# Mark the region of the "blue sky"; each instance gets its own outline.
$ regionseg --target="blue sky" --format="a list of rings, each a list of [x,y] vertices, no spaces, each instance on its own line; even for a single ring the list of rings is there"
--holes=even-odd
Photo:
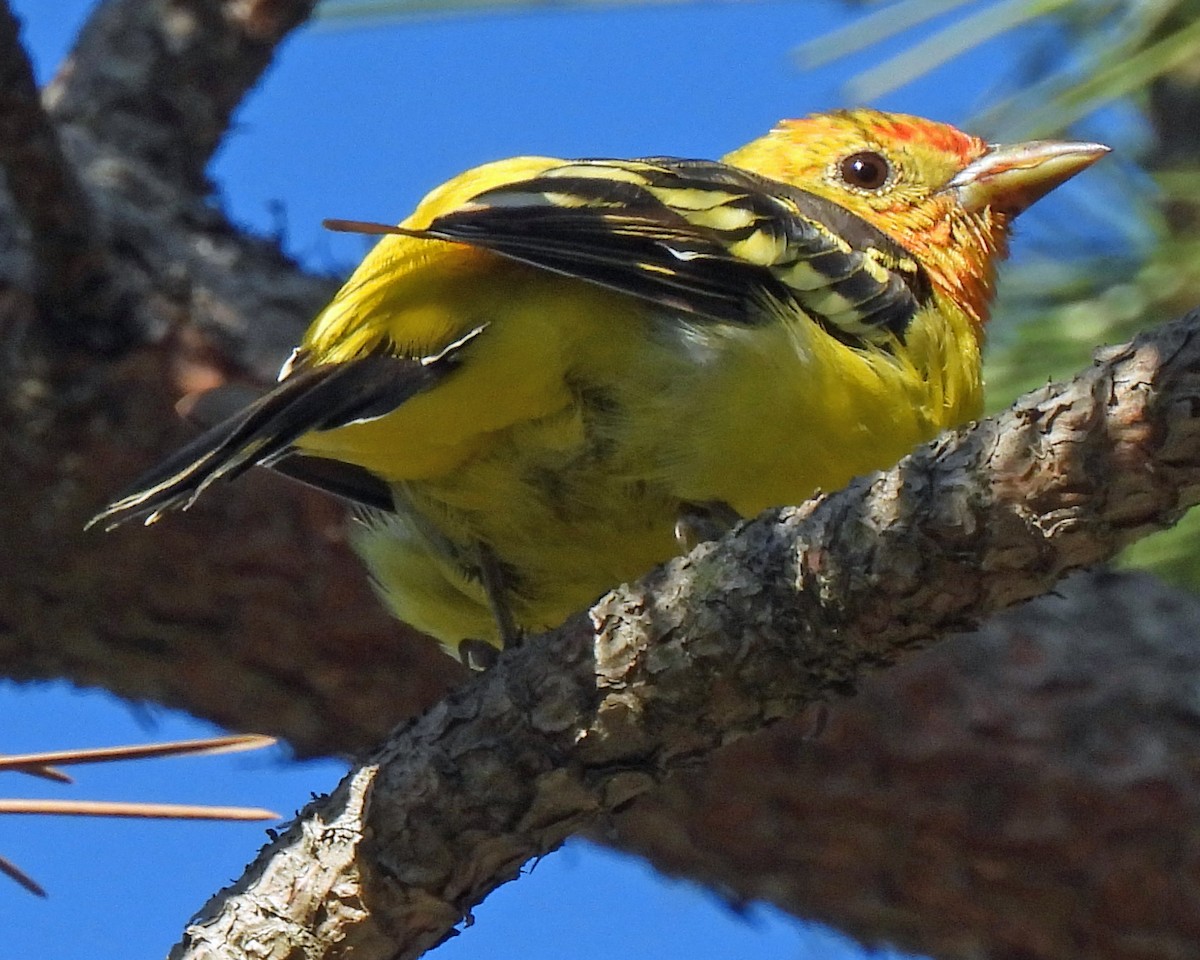
[[[878,54],[867,54],[816,73],[801,73],[789,54],[796,43],[844,23],[846,7],[812,2],[719,3],[444,18],[366,27],[309,28],[288,42],[265,82],[248,100],[212,170],[218,194],[237,220],[263,231],[284,230],[289,249],[318,270],[343,271],[362,253],[362,238],[328,235],[318,226],[324,216],[398,221],[428,187],[477,162],[520,153],[574,156],[669,154],[714,157],[761,133],[779,118],[842,105],[839,83]],[[44,902],[0,881],[0,957],[107,960],[163,956],[206,896],[238,875],[264,840],[261,826],[150,823],[14,817],[0,821],[0,853],[23,865],[51,891]],[[477,924],[433,955],[440,960],[612,956],[671,958],[848,958],[865,956],[837,935],[761,908],[738,916],[702,889],[658,878],[640,862],[575,843],[495,895],[477,911]],[[289,812],[335,784],[343,768],[333,762],[294,764],[279,752],[188,761],[168,760],[80,770],[71,797],[254,804]],[[75,692],[63,685],[23,686],[0,682],[0,752],[145,741],[209,734],[212,728],[157,708],[125,705],[99,692]],[[884,100],[880,105],[961,122],[979,94],[1009,69],[1012,41],[1004,40]],[[43,80],[51,74],[92,4],[86,0],[13,0]],[[10,776],[0,787],[6,795],[63,796],[55,785]]]

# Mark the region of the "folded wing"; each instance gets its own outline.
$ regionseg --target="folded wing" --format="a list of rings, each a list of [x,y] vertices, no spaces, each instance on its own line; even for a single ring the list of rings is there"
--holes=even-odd
[[[764,302],[791,304],[846,342],[883,342],[902,335],[930,288],[917,262],[889,236],[832,202],[784,184],[717,162],[652,157],[644,160],[587,160],[554,165],[538,175],[482,191],[466,203],[435,217],[424,229],[387,228],[402,233],[469,244],[531,265],[583,279],[678,310],[744,325],[762,322],[771,315]]]

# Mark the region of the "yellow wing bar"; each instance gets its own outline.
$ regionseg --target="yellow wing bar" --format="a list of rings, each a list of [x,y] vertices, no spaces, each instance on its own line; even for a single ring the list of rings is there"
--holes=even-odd
[[[930,288],[916,261],[881,231],[834,203],[785,184],[717,162],[663,158],[639,160],[582,160],[555,165],[532,177],[483,190],[463,204],[434,218],[424,229],[384,228],[391,232],[469,244],[538,267],[585,280],[679,310],[734,323],[755,324],[769,316],[764,307],[774,302],[791,303],[842,340],[884,342],[903,335],[908,323]]]

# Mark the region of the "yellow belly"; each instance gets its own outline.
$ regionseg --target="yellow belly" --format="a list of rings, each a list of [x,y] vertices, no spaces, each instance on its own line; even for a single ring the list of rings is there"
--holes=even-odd
[[[439,386],[379,419],[304,438],[307,451],[361,463],[392,481],[400,511],[395,517],[372,516],[354,535],[386,602],[398,617],[453,648],[466,637],[500,643],[479,575],[479,545],[487,546],[505,573],[513,615],[521,629],[550,629],[618,583],[638,577],[676,552],[673,528],[682,504],[724,500],[744,516],[842,486],[854,475],[891,464],[922,441],[979,413],[979,345],[966,317],[918,316],[898,354],[847,348],[803,317],[780,318],[749,328],[652,312],[637,300],[507,264],[505,282],[489,302],[464,305],[467,323],[488,322],[488,328],[468,346],[463,366]]]

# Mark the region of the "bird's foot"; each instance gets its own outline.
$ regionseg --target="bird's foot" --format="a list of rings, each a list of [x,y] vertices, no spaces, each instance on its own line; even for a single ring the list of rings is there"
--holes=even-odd
[[[676,518],[674,532],[676,541],[683,553],[689,552],[701,543],[718,539],[724,535],[743,519],[729,504],[723,501],[706,501],[704,502],[682,504]]]

